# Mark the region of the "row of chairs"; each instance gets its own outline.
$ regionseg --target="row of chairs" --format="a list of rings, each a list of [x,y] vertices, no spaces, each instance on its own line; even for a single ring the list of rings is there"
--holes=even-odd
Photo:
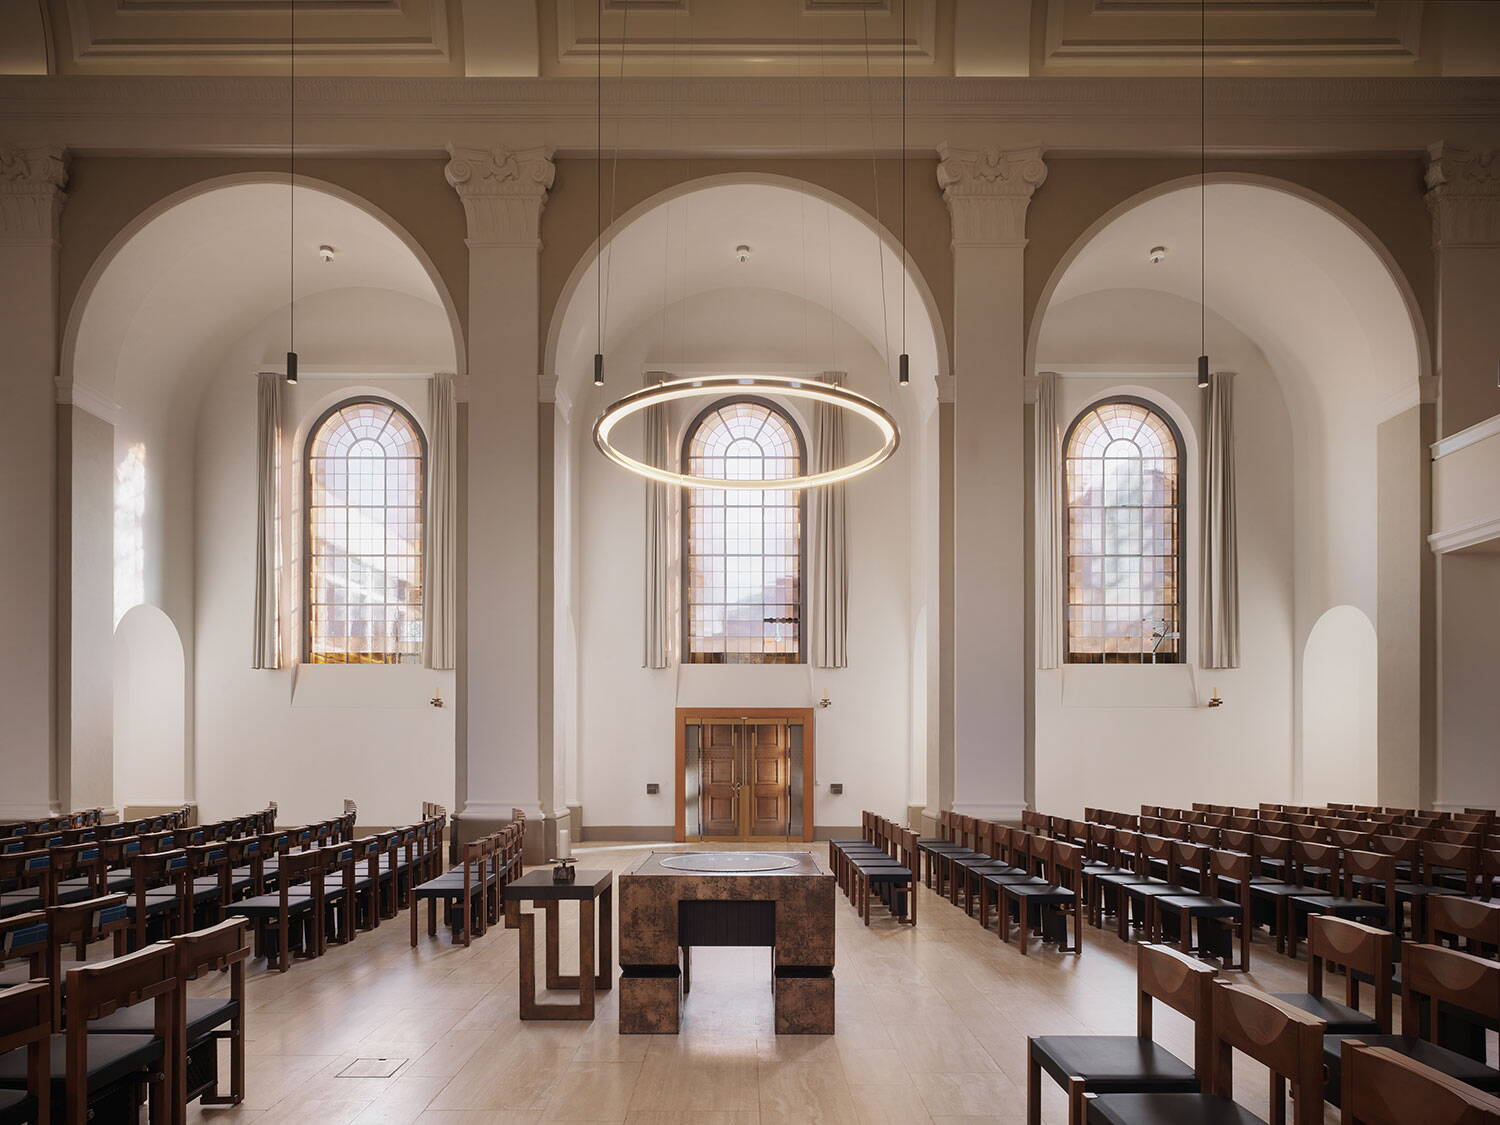
[[[460,862],[450,870],[439,873],[429,871],[423,882],[412,881],[409,894],[411,946],[418,944],[418,903],[425,900],[428,905],[428,935],[436,936],[440,906],[455,940],[468,947],[474,936],[482,935],[500,920],[504,887],[524,872],[522,860],[526,820],[524,810],[514,809],[512,822],[500,830],[464,845]]]
[[[862,814],[862,837],[829,840],[829,862],[840,888],[862,917],[866,927],[871,923],[871,903],[878,898],[900,923],[916,925],[915,874],[919,860],[917,833],[866,809]]]
[[[1412,943],[1405,958],[1415,969],[1404,1006],[1402,1036],[1389,1035],[1389,1012],[1384,1024],[1325,1001],[1320,987],[1323,956],[1354,960],[1389,936],[1336,918],[1318,918],[1310,939],[1320,953],[1306,994],[1268,995],[1241,981],[1222,981],[1211,967],[1168,947],[1144,943],[1137,947],[1137,1031],[1135,1036],[1049,1036],[1028,1038],[1027,1121],[1040,1123],[1043,1073],[1066,1090],[1070,1125],[1134,1125],[1141,1122],[1232,1122],[1245,1125],[1261,1120],[1234,1101],[1233,1058],[1238,1051],[1269,1069],[1272,1121],[1285,1122],[1287,1093],[1291,1094],[1294,1125],[1322,1123],[1325,1099],[1341,1107],[1344,1122],[1361,1125],[1497,1125],[1500,1121],[1500,1098],[1478,1084],[1432,1064],[1446,1057],[1450,1070],[1464,1061],[1434,1042],[1439,1006],[1467,1000],[1466,986],[1483,985],[1500,966],[1449,949]],[[1185,1062],[1153,1040],[1153,1005],[1160,1002],[1194,1022],[1192,1062]]]
[[[436,876],[442,867],[446,814],[439,806],[432,815],[416,823],[359,838],[323,839],[313,832],[302,845],[303,830],[284,830],[259,839],[243,886],[231,885],[226,912],[249,920],[254,937],[255,954],[280,972],[288,971],[294,958],[312,959],[324,955],[329,946],[351,943],[360,932],[377,929],[382,920],[393,918],[417,885]]]

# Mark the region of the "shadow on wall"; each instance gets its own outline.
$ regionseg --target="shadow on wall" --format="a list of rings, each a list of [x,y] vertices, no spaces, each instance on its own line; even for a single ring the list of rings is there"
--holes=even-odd
[[[114,688],[113,746],[116,807],[179,805],[185,798],[186,745],[185,741],[186,691],[184,653],[179,634],[167,614],[153,605],[138,604],[124,614],[113,636]]]
[[[1311,630],[1304,650],[1302,673],[1301,801],[1314,805],[1329,802],[1376,803],[1378,792],[1377,729],[1377,634],[1367,614],[1348,604],[1326,610]]]

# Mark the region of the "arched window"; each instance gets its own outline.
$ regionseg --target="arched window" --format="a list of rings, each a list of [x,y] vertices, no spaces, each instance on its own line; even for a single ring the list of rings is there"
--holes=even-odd
[[[343,402],[327,411],[312,428],[305,451],[306,559],[306,661],[313,663],[399,663],[420,661],[423,639],[425,441],[412,416],[396,404],[374,397]]]
[[[725,490],[688,488],[685,503],[685,660],[689,663],[797,663],[801,661],[803,493],[799,490]],[[683,453],[684,473],[726,479],[773,479],[801,474],[804,462],[804,442],[792,418],[771,402],[748,398],[721,401],[706,409],[688,427]]]
[[[1067,554],[1066,660],[1073,663],[1174,663],[1183,661],[1181,439],[1172,421],[1145,402],[1130,398],[1116,398],[1091,405],[1072,424],[1064,441]]]

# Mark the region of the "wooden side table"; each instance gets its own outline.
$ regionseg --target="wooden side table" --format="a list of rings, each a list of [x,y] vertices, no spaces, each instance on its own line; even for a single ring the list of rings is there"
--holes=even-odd
[[[607,991],[612,987],[613,965],[613,872],[577,870],[573,883],[553,882],[551,869],[536,869],[504,886],[505,927],[520,930],[519,969],[519,1007],[521,1020],[593,1020],[596,991]],[[546,923],[545,972],[547,989],[578,989],[580,997],[576,1004],[538,1003],[536,999],[535,964],[535,913],[521,910],[523,902],[536,902],[542,906]],[[579,974],[563,975],[559,970],[559,903],[571,900],[579,903]],[[597,916],[597,961],[596,956],[596,912]]]

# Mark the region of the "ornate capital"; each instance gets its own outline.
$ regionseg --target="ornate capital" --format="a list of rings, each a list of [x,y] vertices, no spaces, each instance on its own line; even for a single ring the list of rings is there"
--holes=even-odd
[[[56,242],[61,211],[66,196],[62,190],[67,180],[66,151],[59,145],[12,147],[0,145],[0,242]]]
[[[458,192],[466,211],[469,246],[539,246],[540,216],[556,173],[551,148],[541,147],[517,151],[501,147],[487,148],[449,146],[450,160],[445,169],[446,180]]]
[[[1040,147],[1009,151],[991,147],[975,150],[955,149],[945,141],[937,147],[940,158],[936,176],[951,215],[953,245],[1025,245],[1025,216],[1033,191],[1046,180],[1047,170]]]
[[[1438,142],[1429,146],[1425,176],[1427,206],[1432,217],[1434,247],[1489,245],[1500,246],[1500,154],[1493,150],[1469,150]]]

